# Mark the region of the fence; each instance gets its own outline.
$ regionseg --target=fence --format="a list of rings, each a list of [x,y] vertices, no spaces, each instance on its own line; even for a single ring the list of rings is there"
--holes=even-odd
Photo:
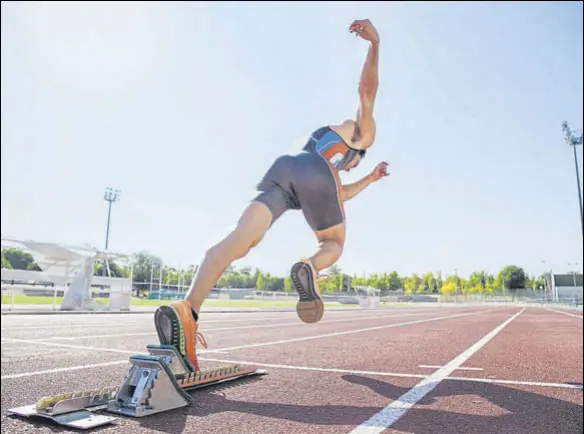
[[[566,305],[575,307],[582,306],[582,291],[578,292],[571,291],[567,292],[558,291],[554,294],[548,291],[534,291],[525,289],[496,294],[460,294],[444,295],[435,293],[433,294],[404,294],[403,291],[387,292],[382,296],[382,302],[387,303],[398,302],[429,302],[445,304],[511,304],[515,303],[539,305]]]

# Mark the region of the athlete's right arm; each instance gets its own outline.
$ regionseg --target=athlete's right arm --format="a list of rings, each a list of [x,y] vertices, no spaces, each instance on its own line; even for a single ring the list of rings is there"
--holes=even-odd
[[[358,90],[359,98],[354,137],[352,146],[362,149],[366,149],[372,145],[375,137],[376,128],[373,113],[374,104],[378,88],[379,37],[375,28],[369,20],[356,20],[351,24],[350,31],[370,42],[370,44],[365,62],[362,69]]]

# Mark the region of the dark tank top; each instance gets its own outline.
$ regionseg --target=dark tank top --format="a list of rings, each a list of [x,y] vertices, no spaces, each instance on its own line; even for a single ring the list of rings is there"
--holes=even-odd
[[[349,166],[352,161],[360,155],[362,158],[365,154],[365,150],[356,149],[351,147],[345,142],[341,136],[329,127],[325,126],[315,130],[303,149],[310,153],[314,153],[320,156],[339,171],[344,169]]]

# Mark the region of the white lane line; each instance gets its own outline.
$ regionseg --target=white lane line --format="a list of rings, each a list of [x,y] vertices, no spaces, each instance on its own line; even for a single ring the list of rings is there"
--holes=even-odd
[[[89,324],[77,323],[64,324],[62,323],[53,325],[49,323],[45,325],[44,329],[65,329],[88,328],[132,327],[142,327],[147,323],[151,323],[152,319],[150,317],[146,318],[141,318],[148,321],[117,323],[93,323]],[[202,319],[200,324],[203,326],[207,324],[216,323],[226,324],[244,322],[255,322],[282,319],[282,315],[267,317],[254,315],[254,318],[235,319],[229,318],[218,320],[212,320]],[[334,318],[342,318],[337,321],[346,320],[350,320],[367,318],[368,312],[347,312],[345,313],[335,312]],[[38,330],[38,326],[30,326],[26,325],[20,326],[14,324],[10,324],[11,327],[1,329],[2,332],[9,331]],[[416,313],[408,314],[412,315],[433,314],[437,309],[429,309],[421,312],[416,309]],[[406,315],[401,313],[397,315],[392,315],[393,310],[384,315],[380,315],[380,317],[388,317],[401,316]],[[283,314],[289,314],[293,313],[295,317],[297,312],[280,312]],[[331,315],[332,311],[326,314]],[[30,325],[30,322],[25,323]]]
[[[350,432],[351,434],[380,433],[392,426],[397,421],[413,406],[425,396],[432,391],[455,370],[466,362],[471,357],[491,340],[502,330],[522,313],[524,312],[525,308],[509,318],[478,341],[473,345],[432,374],[420,382],[414,387],[363,423]]]
[[[150,332],[145,332],[116,334],[94,335],[77,336],[69,337],[59,337],[41,338],[34,341],[39,342],[45,342],[58,340],[62,340],[69,341],[81,339],[91,339],[119,337],[128,337],[151,336],[156,336],[155,330]]]
[[[150,332],[129,333],[121,334],[88,335],[82,336],[60,337],[41,338],[35,341],[73,340],[82,339],[121,337],[131,337],[156,335],[155,331]],[[212,331],[229,331],[249,329],[253,329],[288,326],[305,326],[307,325],[299,321],[294,322],[280,323],[275,323],[235,327],[229,327],[213,328],[205,329],[202,325],[200,328],[201,333],[211,332]],[[318,325],[332,323],[353,321],[356,320],[365,320],[382,319],[409,316],[419,316],[430,315],[430,312],[426,313],[418,313],[404,314],[388,316],[389,315],[344,319],[338,319],[318,322]]]
[[[132,327],[141,327],[148,323],[152,323],[152,317],[147,315],[141,317],[139,321],[118,323],[114,322],[93,323],[73,322],[65,325],[63,321],[59,321],[52,324],[49,321],[44,328],[52,329],[87,328],[105,328],[125,326]],[[272,317],[261,317],[238,319],[227,318],[220,320],[206,320],[200,321],[205,324],[214,323],[229,323],[248,322],[281,319],[281,316],[274,316]],[[6,331],[37,330],[39,326],[30,326],[26,325],[20,326],[17,324],[13,323],[7,328],[2,328],[1,331]],[[28,322],[22,324],[30,324],[30,320]]]
[[[112,352],[126,354],[135,354],[140,353],[136,351],[122,350],[110,348],[103,348],[99,347],[85,346],[65,344],[50,342],[18,339],[4,338],[0,341],[11,343],[24,343],[28,344],[50,346],[66,348],[77,349],[81,349],[97,351],[106,352]]]
[[[555,309],[547,308],[548,307],[544,308],[550,311],[558,313],[572,317],[579,318],[579,319],[583,319],[583,317],[582,315],[578,315],[565,312],[556,310]]]
[[[384,372],[373,371],[353,370],[348,369],[326,368],[290,365],[274,364],[265,363],[249,362],[202,357],[198,360],[232,364],[252,365],[256,366],[270,368],[294,370],[313,371],[321,372],[342,373],[361,375],[369,375],[393,377],[416,378],[425,378],[428,376],[424,374],[410,374],[406,373]]]
[[[358,375],[384,376],[389,377],[418,378],[427,378],[429,375],[419,374],[397,373],[387,372],[327,368],[261,363],[249,361],[230,360],[201,357],[198,360],[232,364],[250,365],[278,369],[309,371],[353,374]],[[446,380],[469,382],[479,382],[491,384],[500,384],[567,389],[583,390],[583,386],[578,384],[551,383],[528,381],[503,380],[487,378],[447,377]],[[37,371],[2,376],[1,379],[10,379],[27,377],[48,374],[81,370],[87,370],[100,367],[129,364],[129,359],[86,365],[68,367],[49,370]]]
[[[499,379],[481,378],[459,377],[447,377],[446,380],[462,381],[467,382],[477,382],[499,384],[515,385],[524,386],[547,387],[557,388],[572,389],[583,390],[584,386],[580,384],[552,383],[529,381],[503,380]]]
[[[61,323],[53,325],[49,323],[45,323],[44,329],[60,329],[93,328],[131,327],[142,327],[146,324],[151,324],[153,319],[149,316],[148,318],[142,318],[145,320],[143,321],[120,323],[97,323],[83,324],[82,322],[66,324]],[[235,320],[231,319],[219,320],[205,320],[203,324],[212,323],[234,323],[281,319],[278,317],[263,318],[250,318]],[[38,326],[18,326],[12,323],[10,328],[2,328],[1,332],[8,331],[38,330]]]
[[[264,367],[277,369],[309,371],[342,373],[377,376],[399,377],[410,378],[428,378],[430,375],[422,374],[418,374],[398,373],[382,371],[366,371],[345,369],[329,368],[289,365],[264,363],[249,361],[200,357],[198,360],[231,364],[252,365],[260,367]],[[488,378],[452,377],[447,377],[443,380],[461,381],[466,382],[474,382],[528,386],[557,388],[583,390],[583,385],[578,384],[552,383],[515,380],[504,380]]]
[[[95,368],[108,366],[112,366],[124,364],[129,364],[129,359],[123,360],[93,364],[54,369],[38,371],[29,372],[17,374],[5,375],[1,376],[1,379],[11,379],[27,377],[38,375],[42,375],[80,370],[85,370]]]
[[[44,323],[43,328],[46,329],[58,329],[65,328],[69,329],[74,328],[95,328],[118,327],[127,327],[136,326],[138,327],[142,325],[141,323],[131,323],[91,324],[83,324],[53,325]],[[23,326],[19,327],[3,328],[2,327],[1,332],[10,331],[38,330],[39,326]]]
[[[483,368],[469,367],[460,367],[456,369],[458,370],[475,371],[483,371]],[[419,365],[417,366],[421,368],[434,369],[439,369],[443,367],[440,365]]]
[[[198,354],[215,353],[222,353],[239,349],[253,348],[302,341],[325,338],[363,332],[383,329],[428,322],[455,318],[478,314],[491,311],[491,309],[488,310],[440,317],[435,317],[426,319],[373,327],[361,329],[317,335],[292,339],[257,343],[225,348],[221,348],[214,350],[203,349],[198,351]],[[113,352],[125,354],[136,354],[140,351],[131,351],[108,348],[76,345],[60,343],[41,341],[19,339],[3,338],[1,342],[18,343],[24,343],[36,345],[41,345],[58,347],[76,349],[92,350],[106,352]]]
[[[333,337],[371,331],[410,325],[456,318],[472,315],[477,315],[482,313],[491,311],[491,309],[482,311],[460,314],[436,317],[412,321],[372,327],[346,331],[323,334],[297,338],[252,344],[222,348],[218,350],[203,350],[199,353],[213,353],[219,351],[233,351],[241,349],[245,349],[275,345],[296,342]]]

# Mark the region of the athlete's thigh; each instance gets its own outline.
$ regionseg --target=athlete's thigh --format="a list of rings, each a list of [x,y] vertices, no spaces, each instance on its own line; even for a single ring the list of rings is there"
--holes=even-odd
[[[295,199],[292,189],[291,184],[290,168],[291,164],[290,158],[286,156],[282,156],[275,160],[274,162],[262,178],[256,187],[258,193],[254,200],[263,204],[270,210],[272,217],[271,225],[277,221],[288,209],[298,209],[299,205]]]
[[[340,184],[332,169],[325,162],[321,160],[306,165],[295,181],[295,187],[302,211],[308,223],[318,236],[319,233],[324,236],[338,230],[332,229],[340,225],[344,227],[345,217]]]

